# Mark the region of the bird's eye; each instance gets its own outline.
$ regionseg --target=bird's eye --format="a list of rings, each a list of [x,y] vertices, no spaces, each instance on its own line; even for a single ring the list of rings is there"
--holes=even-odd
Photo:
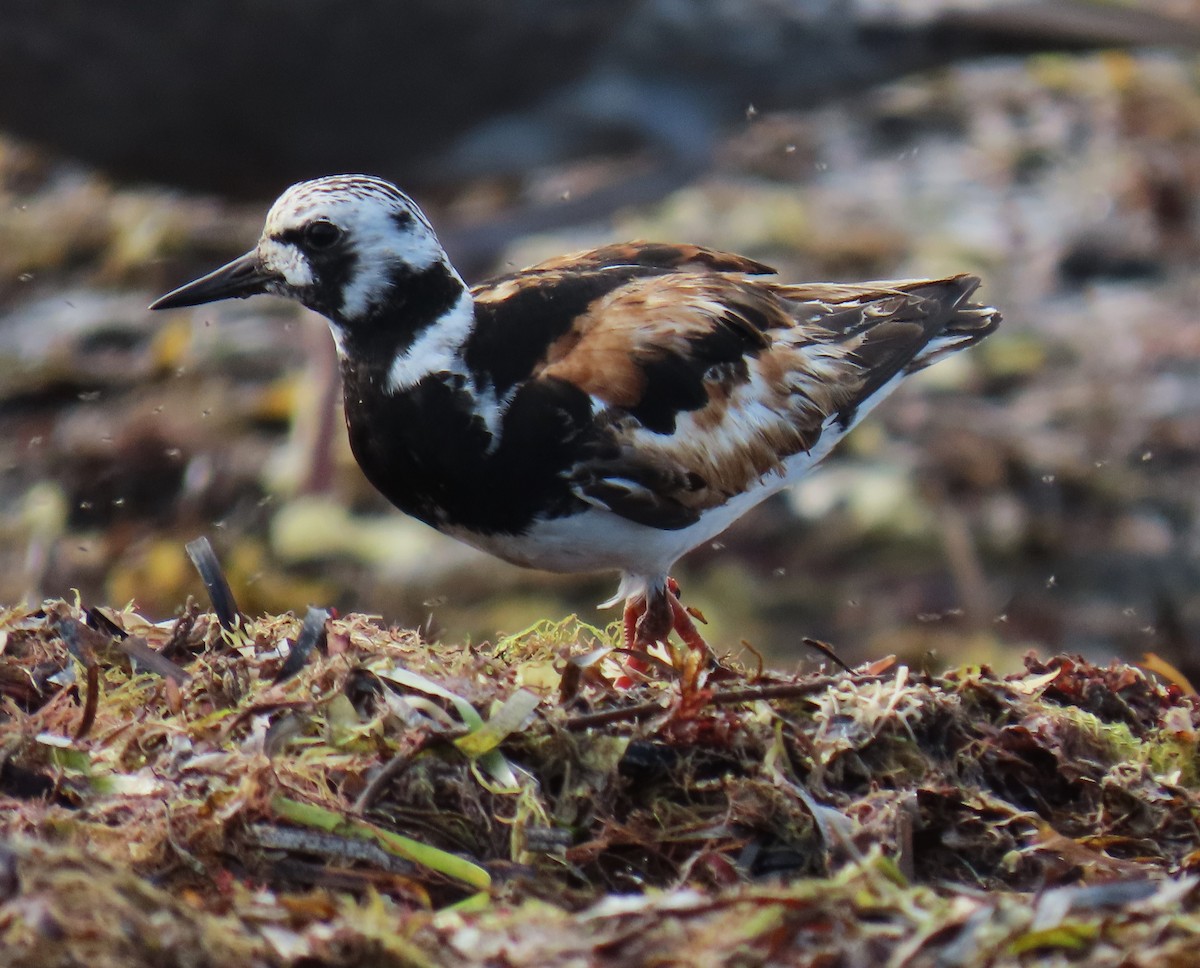
[[[319,219],[308,224],[304,231],[304,239],[309,248],[316,250],[323,250],[328,249],[338,242],[342,234],[341,230],[333,223],[324,219]]]

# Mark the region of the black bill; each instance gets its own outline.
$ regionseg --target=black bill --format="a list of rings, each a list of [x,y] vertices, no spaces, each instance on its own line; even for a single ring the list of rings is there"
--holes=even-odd
[[[263,270],[256,251],[252,251],[218,269],[161,297],[150,305],[151,310],[173,309],[200,305],[230,298],[244,298],[266,292],[268,283],[273,279],[272,274]]]

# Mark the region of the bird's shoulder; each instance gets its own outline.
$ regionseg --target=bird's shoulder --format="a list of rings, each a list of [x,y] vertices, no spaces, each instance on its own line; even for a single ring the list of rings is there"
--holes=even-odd
[[[677,350],[685,347],[667,317],[693,317],[693,324],[683,326],[690,334],[713,324],[700,322],[706,306],[711,309],[724,291],[735,292],[743,280],[772,273],[773,269],[753,259],[696,245],[683,245],[635,241],[554,257],[522,270],[502,275],[471,288],[477,324],[464,354],[470,368],[502,394],[521,382],[542,377],[571,378],[568,370],[590,358],[607,359],[614,385],[622,383],[621,367],[611,356],[617,346],[634,356],[661,338]],[[548,372],[546,368],[570,354],[573,361],[560,372]]]

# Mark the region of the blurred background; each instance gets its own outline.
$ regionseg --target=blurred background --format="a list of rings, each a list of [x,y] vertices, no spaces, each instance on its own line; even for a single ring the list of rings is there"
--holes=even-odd
[[[148,301],[251,247],[273,197],[299,177],[363,170],[396,180],[424,206],[469,281],[562,252],[627,238],[699,242],[772,263],[788,281],[871,279],[976,271],[1006,322],[986,343],[909,381],[801,486],[766,503],[679,568],[685,601],[705,611],[718,652],[751,646],[782,668],[813,659],[800,640],[823,638],[851,662],[892,652],[931,668],[969,660],[1013,669],[1028,648],[1134,658],[1151,649],[1200,679],[1200,211],[1200,2],[1117,3],[1086,0],[924,0],[360,0],[351,15],[335,0],[8,0],[0,9],[0,500],[0,603],[73,595],[167,619],[203,590],[183,550],[200,533],[210,537],[245,612],[300,610],[310,603],[367,611],[446,639],[482,641],[573,612],[599,625],[618,617],[593,607],[613,592],[614,576],[557,576],[519,570],[476,554],[391,510],[360,477],[345,443],[330,339],[322,319],[267,297],[151,316]]]

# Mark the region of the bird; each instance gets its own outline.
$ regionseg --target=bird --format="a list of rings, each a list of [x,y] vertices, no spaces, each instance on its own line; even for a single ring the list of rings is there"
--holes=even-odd
[[[326,317],[336,345],[351,449],[366,478],[397,508],[450,536],[516,565],[561,572],[618,571],[621,582],[608,607],[624,601],[624,646],[635,659],[677,634],[687,655],[713,657],[669,575],[682,555],[717,536],[747,511],[807,472],[905,377],[984,338],[1001,322],[997,309],[970,300],[981,280],[970,274],[886,282],[789,284],[777,280],[773,269],[750,258],[693,244],[632,241],[556,257],[469,287],[453,265],[417,203],[388,180],[368,175],[337,175],[301,182],[287,189],[270,208],[258,244],[246,254],[154,301],[151,310],[170,310],[266,293],[290,298]]]

